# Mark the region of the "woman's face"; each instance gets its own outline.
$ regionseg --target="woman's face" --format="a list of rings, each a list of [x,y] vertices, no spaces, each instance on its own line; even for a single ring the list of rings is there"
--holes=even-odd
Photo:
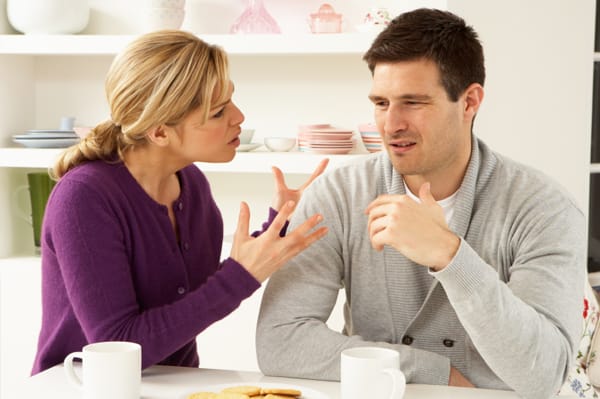
[[[243,114],[233,102],[232,97],[234,86],[231,82],[227,87],[228,92],[224,102],[213,105],[210,110],[208,119],[203,123],[200,109],[192,111],[184,120],[173,127],[176,132],[174,141],[176,150],[186,163],[199,162],[229,162],[235,157],[236,149],[241,143],[238,137],[241,132],[241,124],[245,119]]]

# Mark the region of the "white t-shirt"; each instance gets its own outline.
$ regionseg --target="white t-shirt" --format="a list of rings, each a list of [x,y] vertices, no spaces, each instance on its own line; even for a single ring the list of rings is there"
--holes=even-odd
[[[446,222],[449,226],[451,218],[454,212],[454,208],[456,197],[458,190],[449,196],[445,198],[438,201],[437,202],[442,208],[444,212]],[[404,186],[406,192],[409,197],[419,203],[421,202],[420,198],[411,192],[409,188],[406,184],[404,180],[403,181]]]

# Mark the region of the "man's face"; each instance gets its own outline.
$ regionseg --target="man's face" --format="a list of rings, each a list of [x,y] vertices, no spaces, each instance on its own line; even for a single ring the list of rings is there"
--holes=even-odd
[[[417,60],[392,63],[379,63],[374,69],[372,87],[369,97],[375,107],[375,121],[394,168],[402,175],[413,192],[425,181],[431,182],[433,187],[449,179],[455,181],[462,178],[470,157],[471,141],[470,129],[472,116],[467,115],[464,94],[455,102],[451,102],[441,84],[438,68],[433,62],[426,60]]]

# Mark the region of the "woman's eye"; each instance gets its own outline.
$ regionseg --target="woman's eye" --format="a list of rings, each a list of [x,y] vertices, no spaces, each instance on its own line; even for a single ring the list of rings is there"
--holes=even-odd
[[[212,118],[221,118],[219,117],[223,116],[224,112],[224,108],[220,109],[217,113],[213,114]]]

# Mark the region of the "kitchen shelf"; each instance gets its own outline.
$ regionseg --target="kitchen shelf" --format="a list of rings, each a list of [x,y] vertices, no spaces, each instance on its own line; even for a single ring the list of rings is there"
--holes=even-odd
[[[308,34],[274,34],[232,35],[228,34],[218,35],[197,35],[207,42],[220,45],[231,55],[281,55],[324,54],[362,54],[368,48],[377,34],[370,33]],[[0,54],[21,55],[115,55],[137,36],[131,35],[0,35]]]
[[[40,266],[41,260],[40,256],[26,255],[21,256],[17,256],[5,258],[0,258],[0,272],[4,269],[15,267],[22,268],[39,268]]]
[[[243,152],[237,153],[235,158],[229,163],[195,163],[203,172],[244,173],[271,173],[271,166],[278,166],[284,173],[295,174],[309,174],[313,172],[319,161],[326,157],[330,159],[329,168],[362,159],[370,154],[366,153],[337,155],[305,153],[301,152]],[[25,168],[46,168],[51,167],[60,153],[64,149],[4,148],[0,148],[0,167]]]

